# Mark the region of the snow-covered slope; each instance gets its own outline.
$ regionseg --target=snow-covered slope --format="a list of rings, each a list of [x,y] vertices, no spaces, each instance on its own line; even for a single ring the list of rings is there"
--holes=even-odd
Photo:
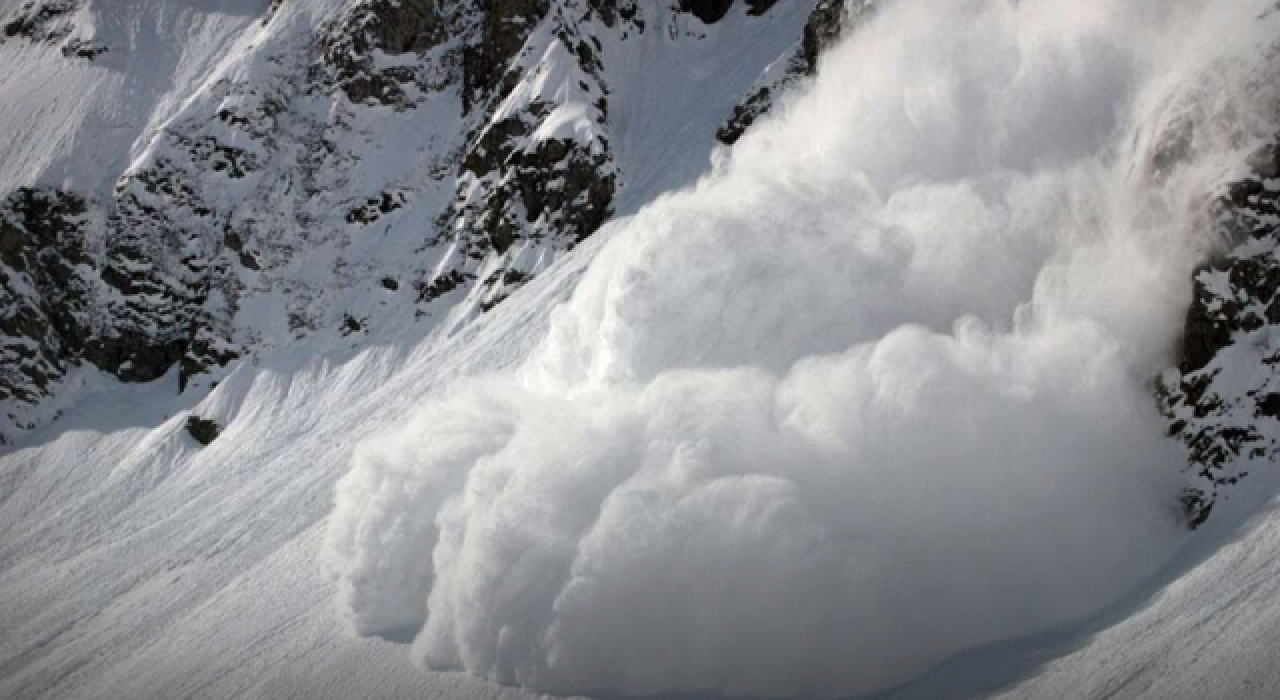
[[[0,222],[4,428],[0,465],[0,697],[522,698],[532,694],[833,697],[1276,697],[1274,564],[1280,545],[1271,368],[1276,256],[1277,13],[1271,1],[1078,3],[907,0],[885,3],[558,0],[130,3],[61,0],[4,3],[0,61],[21,68],[0,79],[0,117],[27,137],[7,140],[0,168],[9,195]]]
[[[23,137],[7,139],[0,154],[0,216],[13,243],[6,259],[0,376],[1,437],[9,440],[52,416],[72,391],[60,379],[73,368],[92,365],[127,381],[152,381],[178,365],[178,389],[207,390],[236,358],[264,355],[304,341],[314,352],[341,354],[410,325],[454,327],[495,305],[618,212],[632,211],[661,192],[688,182],[708,166],[716,129],[764,69],[799,43],[814,2],[736,5],[708,26],[678,5],[546,0],[523,2],[216,2],[187,5],[59,0],[5,4],[0,59],[8,66],[1,119]],[[82,43],[104,49],[80,55]]]

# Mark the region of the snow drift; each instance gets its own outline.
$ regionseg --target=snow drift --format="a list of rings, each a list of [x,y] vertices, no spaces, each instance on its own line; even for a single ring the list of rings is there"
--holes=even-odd
[[[423,663],[553,692],[713,690],[731,694],[855,694],[903,682],[961,649],[1036,631],[1089,614],[1129,592],[1168,558],[1182,539],[1176,503],[1185,456],[1164,434],[1149,383],[1169,362],[1189,293],[1190,271],[1207,250],[1212,196],[1271,128],[1259,87],[1270,69],[1262,45],[1278,33],[1267,2],[1034,2],[919,0],[892,3],[828,57],[818,79],[785,113],[757,127],[695,188],[658,201],[615,228],[541,346],[514,371],[462,381],[383,437],[364,444],[340,486],[329,535],[349,617],[359,633],[409,640]]]

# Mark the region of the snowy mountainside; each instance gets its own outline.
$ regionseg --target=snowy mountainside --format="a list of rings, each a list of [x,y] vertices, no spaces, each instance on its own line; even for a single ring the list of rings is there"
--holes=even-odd
[[[3,286],[10,312],[1,369],[6,440],[50,417],[73,391],[60,381],[74,366],[91,365],[127,381],[152,381],[179,366],[179,388],[208,389],[234,360],[297,345],[342,352],[409,325],[453,327],[494,306],[607,220],[695,177],[708,164],[716,129],[767,66],[800,42],[813,2],[718,4],[708,16],[703,3],[602,3],[583,0],[437,3],[429,1],[274,3],[233,0],[190,7],[139,1],[124,14],[113,3],[60,1],[11,3],[1,51],[8,66],[6,120],[23,126],[25,137],[4,144],[0,188],[9,198],[3,214],[14,247]],[[80,56],[81,44],[102,48]]]
[[[1273,367],[1280,361],[1276,332],[1280,319],[1280,263],[1276,245],[1280,242],[1280,144],[1274,142],[1260,149],[1251,160],[1249,176],[1230,185],[1219,207],[1221,235],[1227,246],[1195,275],[1195,297],[1189,309],[1180,364],[1161,378],[1159,397],[1170,422],[1170,433],[1188,444],[1194,479],[1183,500],[1195,526],[1206,522],[1219,500],[1227,498],[1256,469],[1268,470],[1280,455],[1276,424],[1280,419],[1280,390]]]
[[[1280,325],[1278,12],[1272,0],[1017,2],[998,0],[803,1],[393,0],[128,0],[0,1],[0,91],[0,118],[25,136],[0,142],[0,408],[0,615],[0,698],[534,698],[534,692],[667,698],[1276,697],[1277,442],[1276,329]]]

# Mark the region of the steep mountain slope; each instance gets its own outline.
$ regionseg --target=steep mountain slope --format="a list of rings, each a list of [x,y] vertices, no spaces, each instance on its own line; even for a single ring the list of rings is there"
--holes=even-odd
[[[1195,275],[1195,297],[1188,312],[1181,364],[1162,378],[1160,398],[1171,423],[1170,432],[1188,443],[1195,478],[1184,498],[1194,525],[1205,523],[1220,499],[1226,498],[1255,469],[1269,470],[1279,456],[1276,423],[1280,418],[1280,391],[1273,368],[1279,360],[1275,327],[1280,321],[1280,262],[1276,247],[1280,239],[1280,145],[1273,141],[1251,157],[1249,176],[1232,184],[1218,206],[1220,234],[1227,248]]]
[[[0,389],[7,449],[0,491],[5,532],[1,694],[130,697],[257,692],[269,694],[503,695],[486,685],[417,674],[394,645],[346,637],[333,611],[334,585],[314,562],[321,525],[353,444],[469,368],[502,366],[538,339],[537,327],[589,257],[587,250],[491,331],[466,323],[592,234],[608,214],[633,212],[661,192],[687,184],[709,166],[716,128],[766,67],[800,42],[812,3],[725,5],[710,26],[697,19],[700,3],[614,7],[614,3],[208,2],[182,7],[156,0],[120,7],[94,2],[5,3],[3,123],[20,126],[24,137],[4,140],[0,176],[8,196],[0,225],[5,305]],[[185,431],[187,412],[194,409],[222,434],[205,450]],[[239,585],[302,575],[254,602],[234,596]],[[310,668],[248,678],[225,670],[278,667],[288,657],[306,657]],[[293,619],[312,631],[283,644],[275,635]],[[223,652],[181,642],[193,624]],[[297,448],[318,458],[314,470],[297,470]],[[114,649],[101,663],[83,663],[100,642]],[[253,414],[267,433],[237,429]],[[70,561],[83,575],[63,576]],[[295,418],[293,428],[266,418]]]
[[[984,2],[465,0],[203,0],[199,2],[54,0],[0,3],[0,119],[24,136],[0,142],[0,408],[0,626],[0,697],[522,698],[537,691],[700,697],[1275,697],[1276,438],[1277,152],[1276,9],[1270,0],[1052,4]]]
[[[8,440],[56,410],[67,370],[89,364],[127,381],[151,381],[180,365],[179,388],[209,386],[232,360],[304,342],[317,351],[359,346],[368,334],[412,324],[452,326],[494,306],[617,212],[626,212],[705,169],[717,125],[769,63],[799,42],[812,2],[725,7],[710,26],[696,18],[699,6],[614,4],[569,0],[489,3],[377,2],[266,3],[243,0],[180,9],[164,2],[138,2],[124,24],[118,7],[98,2],[25,3],[8,7],[3,56],[9,72],[5,123],[27,125],[0,156],[7,239],[5,349],[1,386]]]

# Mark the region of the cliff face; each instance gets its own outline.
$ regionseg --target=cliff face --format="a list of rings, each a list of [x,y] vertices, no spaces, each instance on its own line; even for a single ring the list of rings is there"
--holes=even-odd
[[[805,25],[801,43],[787,56],[774,64],[762,75],[742,102],[734,108],[732,115],[717,131],[717,139],[727,145],[735,144],[757,119],[775,108],[778,99],[803,79],[817,73],[819,55],[845,33],[871,18],[876,6],[872,0],[821,0],[814,8]]]
[[[1231,488],[1250,476],[1250,464],[1273,463],[1280,454],[1275,423],[1280,422],[1280,334],[1280,246],[1280,144],[1273,143],[1258,152],[1252,160],[1250,174],[1231,185],[1218,202],[1216,227],[1227,249],[1201,268],[1195,276],[1195,294],[1187,315],[1179,365],[1162,377],[1157,389],[1162,409],[1170,421],[1170,433],[1189,447],[1191,482],[1184,495],[1184,508],[1193,528],[1203,524],[1220,501],[1230,497]]]
[[[4,6],[2,51],[33,70],[31,80],[6,89],[27,94],[29,112],[59,98],[39,90],[37,74],[69,71],[86,85],[116,81],[133,96],[96,94],[76,119],[47,129],[69,156],[13,158],[0,211],[5,252],[0,272],[6,299],[0,372],[1,439],[9,440],[54,414],[64,377],[76,367],[95,367],[125,381],[152,381],[176,372],[175,391],[209,387],[238,359],[300,347],[319,354],[410,327],[456,326],[496,305],[619,212],[697,174],[630,168],[643,150],[690,147],[711,153],[716,129],[768,74],[771,65],[811,53],[815,22],[832,36],[832,3],[747,1],[646,3],[581,0],[274,2],[227,0],[176,13],[159,1],[142,4],[132,25],[103,1],[44,0]],[[203,64],[163,47],[210,30]],[[116,112],[122,99],[132,99],[136,117],[117,134],[93,113]],[[665,115],[652,109],[664,99],[682,102]]]

